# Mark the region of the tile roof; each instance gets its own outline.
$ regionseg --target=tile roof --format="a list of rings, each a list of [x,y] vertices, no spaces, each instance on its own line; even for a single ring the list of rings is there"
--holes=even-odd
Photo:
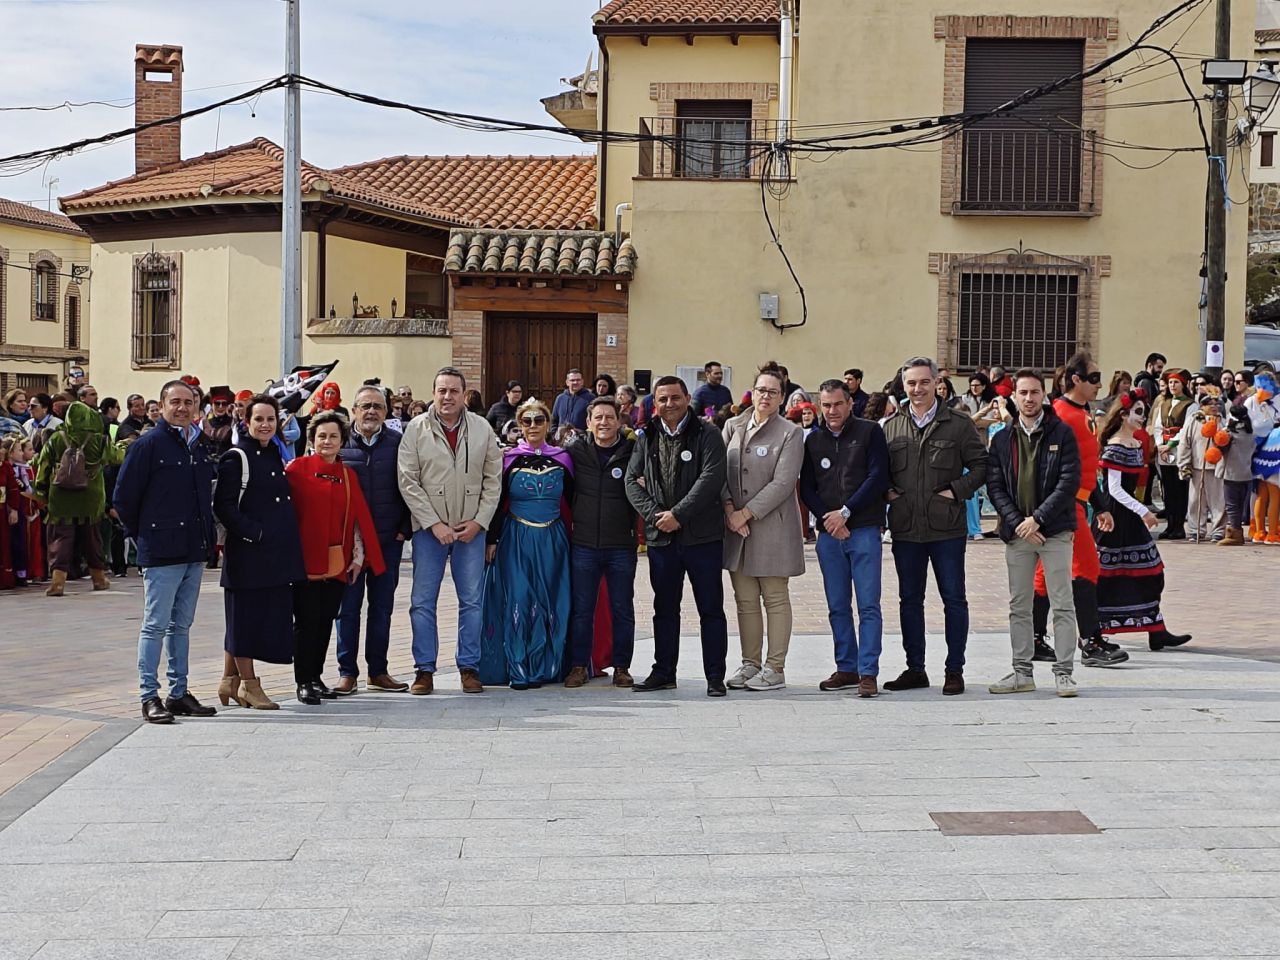
[[[778,0],[612,0],[592,18],[599,25],[664,24],[778,23],[780,19]]]
[[[47,229],[79,236],[87,236],[73,221],[59,213],[50,212],[19,202],[0,198],[0,222],[41,229]]]
[[[135,49],[135,62],[143,63],[147,65],[182,66],[182,58],[183,48],[179,45],[148,45],[138,44]]]
[[[413,157],[401,156],[334,169],[334,173],[354,179],[376,190],[448,211],[455,220],[477,227],[496,229],[590,229],[596,227],[596,164],[594,156],[466,157]]]
[[[398,157],[329,170],[303,162],[301,190],[305,193],[324,192],[332,197],[447,224],[476,227],[581,229],[595,227],[595,157]],[[61,207],[70,214],[99,208],[223,197],[268,198],[282,194],[283,150],[267,139],[258,139],[162,167],[60,199]]]
[[[1270,43],[1280,41],[1280,29],[1264,29],[1255,31],[1255,43]]]
[[[634,273],[636,255],[631,239],[625,237],[618,246],[612,234],[597,232],[524,231],[511,233],[500,231],[456,231],[451,235],[444,265],[445,273],[489,273],[629,277]]]

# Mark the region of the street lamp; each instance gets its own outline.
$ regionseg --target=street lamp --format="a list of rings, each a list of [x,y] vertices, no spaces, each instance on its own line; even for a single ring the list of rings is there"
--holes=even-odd
[[[1246,101],[1247,111],[1255,117],[1260,118],[1270,110],[1280,89],[1280,77],[1275,72],[1276,61],[1262,61],[1249,79]]]

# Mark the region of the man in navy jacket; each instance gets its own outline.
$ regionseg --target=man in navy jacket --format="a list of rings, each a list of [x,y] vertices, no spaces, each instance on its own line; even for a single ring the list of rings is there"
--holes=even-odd
[[[357,693],[360,616],[367,592],[368,606],[365,646],[367,673],[366,688],[370,691],[404,692],[409,685],[389,675],[387,660],[391,621],[405,540],[412,534],[409,510],[400,492],[398,480],[398,451],[402,435],[384,426],[388,411],[385,392],[379,386],[364,386],[357,392],[353,406],[353,430],[339,454],[343,463],[355,472],[372,515],[387,570],[379,576],[366,569],[347,587],[337,621],[337,651],[340,679],[335,689],[340,696]]]
[[[585,430],[588,405],[595,399],[595,394],[585,386],[584,376],[581,370],[575,368],[568,371],[566,378],[566,390],[555,398],[552,410],[550,433],[553,438],[560,425],[568,423],[580,431]]]
[[[202,705],[187,689],[190,628],[194,620],[202,574],[211,544],[215,542],[212,495],[215,466],[200,439],[201,431],[191,423],[198,403],[193,388],[177,379],[161,388],[161,423],[131,444],[116,482],[113,504],[127,534],[136,541],[144,585],[144,613],[137,646],[143,719],[152,723],[170,724],[175,716],[212,716],[216,709]],[[167,646],[169,696],[161,702],[157,674],[163,647]]]

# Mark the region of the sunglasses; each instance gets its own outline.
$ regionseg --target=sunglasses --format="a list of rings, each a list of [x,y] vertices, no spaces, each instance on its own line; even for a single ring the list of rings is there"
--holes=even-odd
[[[547,417],[541,414],[535,414],[537,415],[526,416],[521,418],[520,423],[526,426],[530,426],[542,424],[547,422]]]

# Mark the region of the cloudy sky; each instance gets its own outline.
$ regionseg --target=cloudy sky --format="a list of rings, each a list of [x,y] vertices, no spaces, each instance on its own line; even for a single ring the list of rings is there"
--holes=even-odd
[[[170,43],[184,46],[184,107],[214,102],[283,72],[284,4],[273,0],[0,0],[0,108],[111,100],[111,105],[47,111],[0,110],[0,156],[64,143],[133,125],[133,60],[135,43]],[[601,0],[364,0],[302,0],[302,73],[333,85],[421,105],[535,122],[552,122],[538,101],[563,89],[559,78],[580,74],[595,44],[589,21]],[[400,154],[536,154],[589,152],[581,141],[541,135],[487,134],[457,130],[403,112],[380,109],[321,94],[303,94],[303,153],[312,164],[331,166]],[[51,178],[54,198],[134,173],[131,138],[50,163],[47,168],[0,178],[0,197],[45,203]],[[182,153],[188,157],[260,136],[282,142],[283,91],[272,91],[254,105],[236,104],[185,122]]]

